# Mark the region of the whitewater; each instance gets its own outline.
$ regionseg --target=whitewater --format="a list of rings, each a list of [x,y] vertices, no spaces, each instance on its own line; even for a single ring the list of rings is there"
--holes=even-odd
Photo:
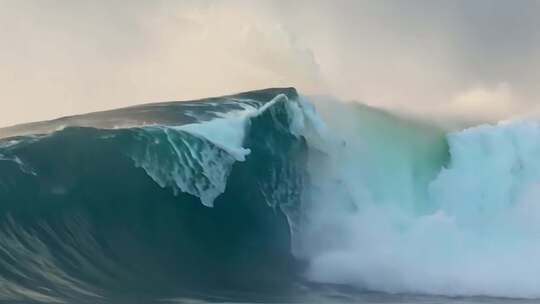
[[[394,293],[414,293],[448,295],[480,295],[536,298],[540,296],[540,266],[538,262],[540,229],[539,213],[540,149],[540,123],[531,121],[509,122],[475,127],[451,132],[423,123],[415,122],[357,104],[341,104],[333,102],[319,107],[327,122],[331,139],[317,146],[325,155],[314,157],[309,169],[313,178],[312,195],[308,203],[302,253],[311,261],[307,276],[312,280],[353,285],[368,289]],[[326,145],[337,138],[345,144]]]
[[[153,104],[0,129],[0,299],[15,302],[123,303],[185,300],[259,302],[451,302],[458,297],[470,299],[540,299],[540,140],[540,123],[536,121],[511,121],[452,130],[357,103],[339,101],[328,97],[299,95],[294,88],[262,90],[196,101]]]

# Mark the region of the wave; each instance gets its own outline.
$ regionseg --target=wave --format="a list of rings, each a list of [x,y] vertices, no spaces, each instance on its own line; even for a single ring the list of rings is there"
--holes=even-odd
[[[289,222],[300,205],[305,181],[306,141],[298,132],[304,120],[302,106],[293,89],[259,91],[229,97],[186,103],[146,106],[145,113],[171,108],[191,109],[195,116],[190,123],[180,120],[167,126],[160,121],[147,124],[147,116],[140,125],[120,128],[106,123],[113,114],[125,121],[134,109],[126,109],[116,113],[94,114],[76,119],[101,127],[71,126],[39,135],[12,137],[2,140],[0,164],[0,298],[4,300],[50,302],[69,301],[95,303],[126,294],[164,298],[178,294],[222,290],[271,290],[275,293],[287,288],[297,276],[299,264],[291,253],[291,232]],[[37,125],[39,130],[58,129],[54,121]],[[15,129],[27,135],[35,124]]]
[[[356,290],[455,296],[540,297],[540,263],[535,262],[539,256],[540,212],[537,200],[540,181],[540,123],[528,121],[484,125],[451,132],[434,124],[406,118],[357,103],[346,103],[325,97],[302,97],[292,88],[263,90],[188,102],[165,102],[0,129],[0,225],[0,300],[13,301],[99,303],[171,298],[181,295],[204,295],[237,291],[284,295],[313,286],[349,286]]]

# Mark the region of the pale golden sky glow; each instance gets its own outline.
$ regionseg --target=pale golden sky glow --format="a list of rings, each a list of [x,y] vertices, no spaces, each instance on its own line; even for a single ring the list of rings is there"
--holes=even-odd
[[[295,86],[305,93],[328,93],[346,99],[356,99],[373,105],[421,113],[453,114],[497,120],[536,109],[540,92],[538,88],[540,61],[540,1],[385,1],[306,1],[134,1],[0,0],[0,126],[155,101],[189,99],[273,86]]]

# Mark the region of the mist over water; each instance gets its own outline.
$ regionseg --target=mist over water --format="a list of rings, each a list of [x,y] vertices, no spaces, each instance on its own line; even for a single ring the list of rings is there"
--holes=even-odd
[[[311,260],[306,276],[311,280],[351,285],[366,289],[395,293],[414,293],[448,295],[479,295],[535,298],[540,296],[537,256],[540,252],[540,233],[538,189],[540,178],[540,124],[534,121],[519,121],[480,126],[449,132],[424,122],[416,122],[361,105],[324,100],[315,102],[327,125],[325,136],[331,138],[323,143],[317,142],[312,148],[323,153],[313,153],[309,168],[313,183],[305,212],[304,232],[300,254]]]

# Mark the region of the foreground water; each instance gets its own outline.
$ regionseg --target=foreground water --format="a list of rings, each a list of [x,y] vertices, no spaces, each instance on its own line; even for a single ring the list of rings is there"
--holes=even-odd
[[[373,292],[356,292],[333,286],[320,287],[315,290],[306,290],[293,296],[279,297],[268,297],[254,294],[218,295],[214,296],[210,295],[203,295],[173,299],[168,299],[163,302],[170,303],[296,303],[347,304],[351,303],[366,304],[529,304],[538,303],[538,299],[517,299],[486,297],[459,297],[437,296],[406,294],[388,294]]]

